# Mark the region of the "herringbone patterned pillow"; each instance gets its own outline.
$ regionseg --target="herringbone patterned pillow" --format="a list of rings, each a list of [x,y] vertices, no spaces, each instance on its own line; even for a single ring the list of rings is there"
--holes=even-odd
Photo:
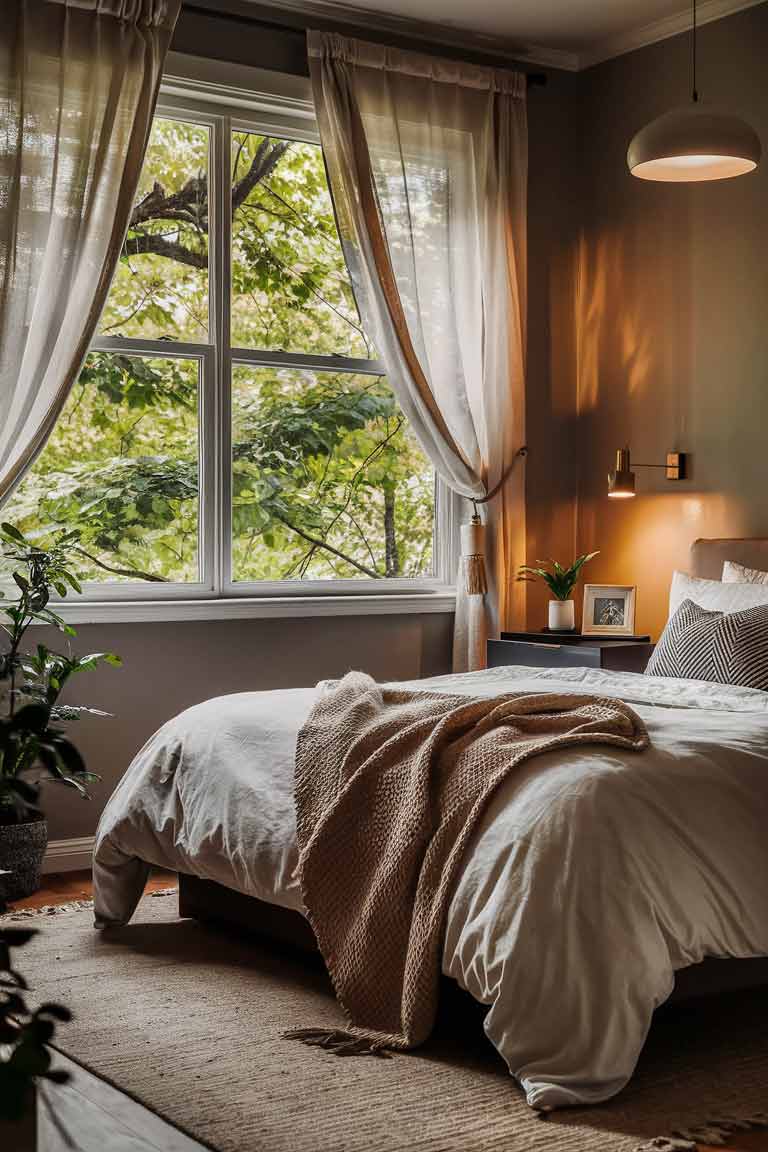
[[[646,675],[676,677],[737,685],[768,691],[768,604],[727,614],[703,609],[690,600],[685,600],[669,620],[646,669]]]

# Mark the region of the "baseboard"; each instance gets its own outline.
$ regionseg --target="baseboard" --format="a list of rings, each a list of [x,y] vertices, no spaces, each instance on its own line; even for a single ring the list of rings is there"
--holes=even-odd
[[[42,869],[43,874],[66,872],[90,868],[94,842],[94,836],[82,837],[49,841],[43,862]]]

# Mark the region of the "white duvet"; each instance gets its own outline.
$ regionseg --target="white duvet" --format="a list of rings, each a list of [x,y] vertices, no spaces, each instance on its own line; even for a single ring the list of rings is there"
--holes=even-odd
[[[535,1108],[553,1108],[605,1099],[620,1090],[631,1076],[654,1010],[672,991],[674,971],[704,958],[768,956],[768,694],[747,689],[583,669],[543,670],[505,668],[410,683],[462,694],[563,690],[617,697],[632,703],[648,727],[652,746],[640,754],[600,747],[558,750],[533,758],[499,789],[477,829],[448,911],[442,970],[489,1008],[484,1028]],[[298,732],[310,711],[315,688],[230,695],[193,707],[166,724],[137,755],[101,817],[95,847],[95,905],[97,926],[128,922],[139,900],[149,863],[211,879],[263,900],[300,910],[293,796],[294,751]]]

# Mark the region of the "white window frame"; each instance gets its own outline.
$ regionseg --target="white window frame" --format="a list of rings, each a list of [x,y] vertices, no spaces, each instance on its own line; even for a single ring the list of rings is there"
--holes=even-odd
[[[231,365],[240,363],[290,368],[340,371],[381,376],[386,372],[381,361],[231,348],[229,280],[231,253],[231,198],[222,174],[228,171],[232,131],[248,131],[320,144],[308,80],[170,52],[155,115],[185,120],[208,127],[209,137],[209,343],[96,336],[90,350],[169,358],[196,359],[199,364],[199,547],[200,581],[154,584],[85,582],[82,597],[71,596],[56,608],[71,622],[166,620],[253,617],[452,612],[454,606],[461,502],[438,477],[436,481],[432,577],[417,578],[297,580],[248,582],[231,579]]]

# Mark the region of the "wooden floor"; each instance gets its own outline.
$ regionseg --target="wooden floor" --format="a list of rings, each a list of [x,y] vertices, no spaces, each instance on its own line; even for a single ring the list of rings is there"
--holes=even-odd
[[[38,1132],[37,1152],[99,1152],[206,1152],[205,1146],[185,1135],[148,1109],[61,1054],[54,1053],[53,1067],[67,1070],[72,1078],[65,1086],[46,1085],[47,1104],[39,1099],[37,1112]]]
[[[92,895],[92,886],[90,872],[83,871],[43,876],[43,887],[36,894],[12,905],[12,908],[34,908],[64,903],[80,899],[89,899]],[[727,1146],[716,1149],[701,1145],[698,1152],[768,1152],[768,1132],[735,1135]],[[155,871],[151,877],[146,891],[156,891],[176,885],[176,874]],[[140,1119],[139,1109],[131,1116],[133,1133]],[[145,1135],[149,1145],[149,1127],[153,1136],[156,1140],[155,1130],[147,1120],[148,1129]],[[768,1099],[768,1085],[765,1093]],[[50,1145],[52,1152],[55,1145]]]
[[[10,909],[36,908],[92,898],[93,890],[90,871],[73,871],[67,873],[44,875],[42,879],[43,885],[40,890],[31,896],[11,904]],[[148,892],[160,890],[178,885],[176,873],[154,871],[146,888]]]

